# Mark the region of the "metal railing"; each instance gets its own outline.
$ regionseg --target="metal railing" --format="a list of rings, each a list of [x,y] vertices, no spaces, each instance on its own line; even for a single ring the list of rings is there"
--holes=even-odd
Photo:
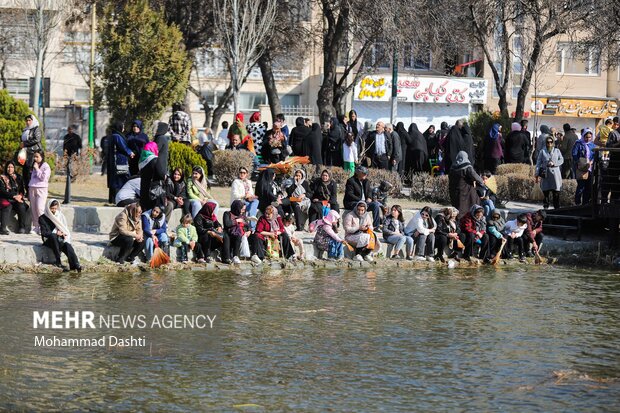
[[[592,192],[592,204],[594,209],[595,215],[601,217],[620,218],[620,148],[594,148],[595,156],[593,171]]]

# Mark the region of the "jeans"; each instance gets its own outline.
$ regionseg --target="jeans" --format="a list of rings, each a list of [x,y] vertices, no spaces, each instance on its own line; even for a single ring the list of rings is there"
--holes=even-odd
[[[592,178],[592,174],[590,171],[588,179],[583,180],[577,179],[577,188],[575,194],[575,205],[586,205],[590,203],[591,195]]]
[[[379,227],[381,223],[381,203],[374,201],[369,203],[368,204],[368,210],[372,212],[373,218],[373,229],[377,230]]]
[[[202,208],[202,204],[200,200],[190,200],[191,211],[192,217],[193,219],[197,215]],[[207,201],[210,202],[217,204],[214,210],[214,214],[216,214],[219,207],[219,203],[216,201],[211,199]]]
[[[387,243],[394,245],[393,255],[401,251],[406,244],[406,250],[405,252],[407,257],[413,254],[414,245],[414,241],[412,237],[404,235],[391,235],[386,238]]]
[[[418,256],[432,256],[434,251],[435,235],[434,233],[427,234],[429,235],[420,234],[416,237],[417,253]]]
[[[257,198],[252,201],[245,201],[246,209],[246,216],[249,217],[256,217],[257,215],[259,202]],[[256,226],[256,221],[251,221],[250,224],[252,231],[254,231]]]
[[[154,242],[151,236],[147,238],[145,236],[145,255],[148,262],[151,258],[153,254],[154,248]],[[164,244],[166,244],[169,242],[169,238],[167,234],[166,233],[162,233],[157,236],[160,248],[163,248]]]
[[[481,202],[481,206],[483,207],[484,211],[484,215],[487,219],[495,208],[494,202],[490,199],[486,199]]]

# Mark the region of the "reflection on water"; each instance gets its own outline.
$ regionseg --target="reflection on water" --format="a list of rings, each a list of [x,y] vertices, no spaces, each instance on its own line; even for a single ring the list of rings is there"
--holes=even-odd
[[[0,354],[0,410],[57,410],[62,411],[105,410],[187,411],[218,410],[407,411],[469,410],[496,411],[610,409],[620,398],[620,277],[616,274],[543,267],[526,272],[503,269],[410,270],[394,269],[307,271],[269,273],[193,272],[64,276],[3,275],[0,279],[0,302],[4,307],[0,327],[7,345]],[[32,312],[6,309],[28,300],[42,308],[82,303],[99,314],[138,309],[147,312],[197,312],[216,302],[218,321],[217,334],[208,339],[202,332],[175,331],[175,343],[165,349],[133,351],[101,349],[51,351],[14,348],[31,322]],[[148,331],[152,341],[158,341],[160,332]]]

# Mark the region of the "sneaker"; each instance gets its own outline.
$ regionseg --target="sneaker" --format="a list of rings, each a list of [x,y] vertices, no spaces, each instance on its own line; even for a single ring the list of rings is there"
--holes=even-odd
[[[364,260],[368,262],[372,262],[374,261],[373,257],[369,254],[364,257]]]
[[[426,261],[426,258],[423,256],[416,256],[415,259],[417,261]]]
[[[33,235],[39,235],[38,232],[33,229],[33,230],[30,231],[30,234]]]
[[[197,260],[197,263],[206,263],[206,260],[203,258],[201,258]]]
[[[241,264],[241,260],[238,258],[240,257],[234,256],[232,260],[232,263],[237,265],[240,264]]]
[[[211,256],[207,256],[209,257],[206,257],[205,262],[207,263],[211,263],[213,262],[213,258]]]
[[[1,231],[0,229],[0,234],[3,235],[8,235],[11,233],[6,229],[2,229]]]
[[[427,259],[426,260],[429,262],[435,262],[435,259],[433,257],[429,256],[425,258]]]
[[[135,257],[132,262],[131,265],[133,266],[137,266],[141,264],[141,260],[137,257]]]
[[[519,257],[519,261],[522,262],[526,262],[524,255],[520,255]]]
[[[365,259],[360,255],[358,253],[354,258],[354,260],[361,262]]]
[[[256,254],[251,256],[251,262],[255,264],[259,264],[263,262],[262,261]]]

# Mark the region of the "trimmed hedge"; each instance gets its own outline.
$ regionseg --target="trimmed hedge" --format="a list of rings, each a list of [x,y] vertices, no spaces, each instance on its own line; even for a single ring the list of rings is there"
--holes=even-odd
[[[173,170],[178,167],[182,169],[186,178],[191,177],[193,166],[201,166],[204,170],[206,175],[208,174],[206,162],[192,147],[181,143],[174,142],[170,142],[169,147],[169,161],[168,159],[169,170]]]
[[[216,183],[221,186],[230,186],[234,180],[238,177],[238,169],[243,166],[250,172],[253,170],[253,154],[245,150],[218,150],[214,152],[213,165],[213,173]]]

